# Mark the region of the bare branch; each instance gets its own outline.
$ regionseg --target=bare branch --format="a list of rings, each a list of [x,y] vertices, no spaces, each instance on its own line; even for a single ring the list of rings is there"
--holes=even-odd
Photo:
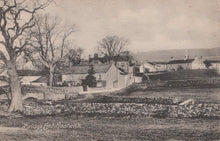
[[[56,18],[51,18],[48,14],[46,15],[37,15],[37,16],[34,21],[35,22],[35,26],[33,28],[30,32],[32,33],[32,40],[34,40],[36,44],[34,46],[35,50],[35,54],[38,54],[39,59],[42,63],[44,66],[55,67],[57,63],[61,60],[64,55],[63,56],[65,47],[66,49],[67,44],[67,40],[70,35],[74,32],[74,28],[73,27],[67,28],[61,28],[59,20]]]
[[[7,60],[5,55],[0,49],[0,60],[1,60],[5,63],[6,63],[6,59]]]
[[[6,82],[10,83],[9,82],[9,78],[5,76],[0,76],[0,80]]]
[[[6,46],[6,43],[4,41],[0,41],[0,45],[1,44],[4,46]]]
[[[125,47],[127,44],[127,40],[123,39],[124,38],[119,38],[119,37],[115,35],[116,36],[105,36],[107,37],[103,38],[101,42],[99,42],[99,44],[98,49],[101,54],[110,56],[111,57],[118,56]]]
[[[61,47],[61,59],[63,57],[64,47],[66,40],[71,34],[75,31],[73,27],[72,27],[66,31],[63,36]]]

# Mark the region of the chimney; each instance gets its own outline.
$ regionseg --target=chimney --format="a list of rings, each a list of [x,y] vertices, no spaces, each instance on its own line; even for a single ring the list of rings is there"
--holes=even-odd
[[[94,59],[98,59],[98,54],[96,52],[94,55]]]
[[[194,56],[195,61],[196,59],[200,59],[196,56]]]
[[[91,59],[91,55],[89,54],[88,62],[90,63]]]
[[[184,57],[184,61],[185,60],[189,59],[189,55],[187,55]]]
[[[203,56],[200,56],[200,62],[202,65],[204,61],[203,60]]]
[[[173,59],[173,57],[170,57],[170,61],[174,60]]]

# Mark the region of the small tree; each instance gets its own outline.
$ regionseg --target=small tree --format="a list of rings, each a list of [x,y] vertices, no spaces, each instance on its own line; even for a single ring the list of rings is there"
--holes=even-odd
[[[69,67],[72,67],[72,65],[76,65],[80,63],[81,62],[81,58],[83,51],[83,49],[81,48],[78,48],[74,49],[70,49],[68,53],[67,54],[68,61],[69,63]]]
[[[205,67],[208,68],[212,66],[212,64],[208,61],[204,61]]]
[[[181,71],[185,69],[181,66],[183,65],[178,65],[177,71]]]
[[[88,74],[85,79],[85,84],[89,86],[90,87],[96,87],[96,77],[94,76],[95,72],[94,67],[95,66],[91,65],[88,71]]]

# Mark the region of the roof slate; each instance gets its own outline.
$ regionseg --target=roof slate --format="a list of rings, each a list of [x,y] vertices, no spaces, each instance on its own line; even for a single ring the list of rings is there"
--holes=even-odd
[[[48,83],[49,78],[47,77],[49,76],[43,76],[41,77],[36,80],[32,81],[32,83]]]
[[[206,62],[211,63],[220,63],[220,60],[205,60],[204,63]]]
[[[195,60],[193,59],[188,59],[184,60],[180,59],[182,60],[172,60],[167,63],[168,64],[180,64],[187,63],[191,63]]]
[[[58,71],[58,73],[63,74],[87,74],[90,67],[89,65],[84,65],[82,66],[74,66],[70,68],[69,67],[65,68],[62,68],[64,69]],[[113,63],[110,63],[108,64],[94,65],[94,69],[96,73],[106,73],[110,68],[112,64]]]
[[[18,75],[21,76],[41,76],[42,74],[42,72],[34,70],[17,70]]]
[[[43,76],[42,76],[39,78],[31,82],[34,83],[48,83],[49,81],[49,75],[45,75]],[[53,78],[54,82],[61,82],[62,80],[61,75],[54,74]]]

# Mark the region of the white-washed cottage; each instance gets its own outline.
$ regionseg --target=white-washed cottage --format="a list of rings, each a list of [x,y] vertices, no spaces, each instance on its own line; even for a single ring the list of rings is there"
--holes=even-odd
[[[93,65],[95,73],[94,75],[96,78],[97,83],[97,87],[101,87],[110,89],[115,88],[121,88],[126,86],[130,84],[132,79],[128,74],[122,71],[115,66],[114,63],[109,63],[105,64]],[[89,65],[81,65],[77,66],[73,66],[69,68],[66,68],[60,71],[61,77],[63,83],[70,83],[74,85],[80,85],[82,84],[82,80],[88,75],[88,71],[90,67]]]
[[[192,65],[192,69],[206,69],[206,67],[202,56],[198,57],[196,56],[192,62],[191,67]]]

